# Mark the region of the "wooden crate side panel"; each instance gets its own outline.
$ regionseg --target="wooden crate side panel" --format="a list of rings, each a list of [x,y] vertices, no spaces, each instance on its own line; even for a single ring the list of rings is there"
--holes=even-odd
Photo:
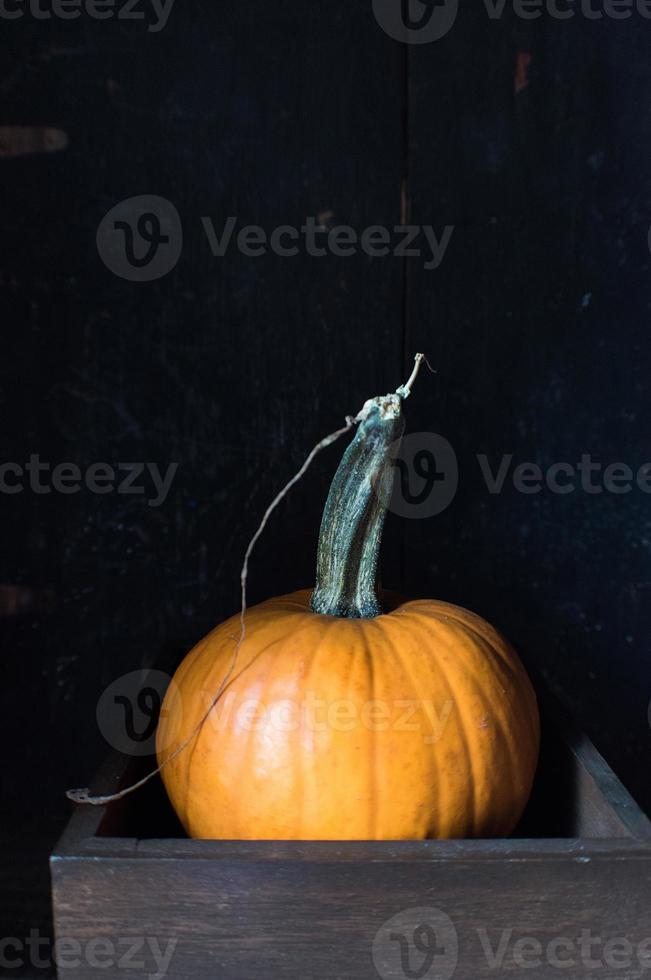
[[[412,976],[475,980],[479,978],[529,975],[537,978],[607,976],[638,980],[651,965],[651,856],[504,861],[396,862],[390,863],[215,860],[58,860],[52,864],[57,936],[77,940],[84,963],[71,967],[60,965],[60,979],[129,980],[162,972],[154,954],[172,953],[164,974],[170,980],[217,978],[236,980],[399,980]],[[99,968],[86,960],[86,944],[100,937],[112,945],[114,963]],[[132,949],[139,966],[121,960]],[[562,958],[575,960],[573,967],[558,967]],[[427,955],[434,956],[428,972],[422,972]],[[541,960],[536,968],[521,966],[524,961]]]

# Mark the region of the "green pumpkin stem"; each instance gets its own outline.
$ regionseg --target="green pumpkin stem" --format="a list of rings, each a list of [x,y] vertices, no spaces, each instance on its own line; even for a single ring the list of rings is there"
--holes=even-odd
[[[425,355],[418,354],[409,380],[394,393],[368,400],[355,420],[359,425],[355,437],[347,449],[334,476],[323,512],[317,554],[316,584],[311,601],[311,608],[315,613],[350,618],[373,618],[383,613],[378,597],[378,561],[382,532],[393,484],[393,465],[399,449],[404,427],[402,403],[409,394]]]

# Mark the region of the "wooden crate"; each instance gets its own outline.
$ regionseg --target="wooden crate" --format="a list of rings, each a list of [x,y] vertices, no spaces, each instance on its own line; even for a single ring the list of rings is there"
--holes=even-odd
[[[564,977],[640,978],[651,963],[651,825],[588,739],[572,730],[549,703],[543,712],[543,747],[533,795],[516,835],[512,839],[409,842],[264,842],[196,841],[184,838],[159,782],[107,808],[78,807],[51,859],[55,928],[60,947],[59,977],[113,980],[165,975],[172,980],[434,980],[477,980],[482,977]],[[140,773],[135,761],[113,756],[100,773],[92,790],[108,794]]]

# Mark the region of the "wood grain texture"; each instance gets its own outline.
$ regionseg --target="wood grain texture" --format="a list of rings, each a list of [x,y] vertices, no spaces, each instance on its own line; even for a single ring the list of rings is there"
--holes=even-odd
[[[257,862],[249,860],[120,860],[68,861],[54,871],[54,897],[59,907],[58,930],[83,942],[100,934],[121,939],[123,949],[132,938],[155,937],[164,950],[171,939],[177,941],[167,975],[172,980],[218,974],[233,980],[293,980],[298,975],[315,980],[369,980],[378,976],[372,957],[373,938],[387,920],[403,910],[426,906],[444,912],[455,925],[461,954],[454,976],[466,980],[493,975],[481,946],[480,930],[485,930],[495,946],[503,930],[513,930],[515,936],[534,936],[544,944],[558,936],[577,938],[589,922],[594,934],[607,938],[622,936],[637,944],[649,936],[648,896],[651,885],[651,859],[648,853],[637,857],[550,857],[546,860],[409,862]],[[108,968],[102,973],[109,978],[142,976],[142,972]],[[153,957],[142,949],[146,972],[155,972]],[[538,976],[555,977],[559,970],[550,966],[538,971]],[[640,975],[637,969],[620,973],[629,980]],[[60,980],[78,975],[61,969]],[[395,980],[403,980],[405,973],[393,972]],[[101,974],[89,969],[88,977]]]

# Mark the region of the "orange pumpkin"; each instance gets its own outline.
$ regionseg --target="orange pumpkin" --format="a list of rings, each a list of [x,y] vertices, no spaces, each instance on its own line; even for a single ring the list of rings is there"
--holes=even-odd
[[[201,838],[260,839],[409,839],[500,836],[512,832],[528,800],[537,760],[540,728],[534,691],[516,653],[496,630],[469,611],[437,600],[399,601],[381,609],[375,583],[378,551],[395,456],[401,435],[404,390],[366,403],[355,438],[343,458],[326,503],[320,538],[316,589],[272,599],[249,610],[237,665],[221,697],[187,749],[171,757],[199,725],[229,669],[241,627],[237,616],[218,626],[191,651],[179,668],[165,700],[158,729],[158,755],[167,792],[188,834]]]

